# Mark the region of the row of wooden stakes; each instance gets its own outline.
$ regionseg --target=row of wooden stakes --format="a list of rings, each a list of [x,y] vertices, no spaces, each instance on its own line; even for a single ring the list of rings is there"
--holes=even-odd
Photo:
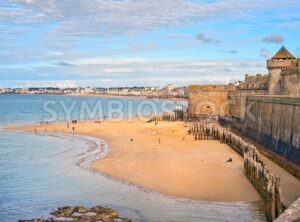
[[[189,134],[192,134],[196,140],[219,140],[223,143],[227,144],[231,147],[238,153],[244,157],[244,168],[245,174],[260,195],[266,203],[266,213],[268,221],[272,221],[276,218],[282,213],[283,207],[282,202],[282,198],[280,186],[280,178],[273,175],[269,171],[264,163],[259,157],[259,153],[257,149],[254,145],[249,143],[245,141],[240,137],[236,135],[229,130],[224,128],[220,126],[217,122],[209,120],[205,120],[201,121],[195,122],[190,123]]]

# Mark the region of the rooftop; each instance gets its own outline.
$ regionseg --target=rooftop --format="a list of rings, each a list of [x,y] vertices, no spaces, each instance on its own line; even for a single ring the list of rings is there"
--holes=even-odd
[[[296,59],[296,57],[291,54],[283,45],[280,50],[271,58],[274,59]]]

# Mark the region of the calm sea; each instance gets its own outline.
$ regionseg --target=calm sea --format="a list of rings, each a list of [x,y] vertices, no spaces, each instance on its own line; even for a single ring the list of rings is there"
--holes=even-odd
[[[122,216],[132,217],[135,221],[264,221],[265,217],[259,206],[253,203],[227,203],[183,200],[169,197],[109,178],[92,171],[87,167],[97,154],[96,148],[99,141],[85,137],[80,137],[57,134],[35,134],[27,132],[9,132],[0,130],[0,221],[16,221],[20,219],[29,219],[42,216],[47,217],[48,213],[60,206],[71,205],[83,205],[87,206],[102,205],[116,208]],[[78,97],[35,95],[0,95],[0,127],[33,123],[44,121],[62,121],[74,119],[101,119],[105,117],[124,118],[142,114],[146,115],[157,112],[170,110],[187,102],[175,102],[154,100],[150,101],[138,99],[116,99],[93,97]]]

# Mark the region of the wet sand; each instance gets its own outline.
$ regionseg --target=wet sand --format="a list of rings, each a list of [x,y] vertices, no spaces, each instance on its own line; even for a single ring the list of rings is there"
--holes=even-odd
[[[145,119],[140,120],[112,122],[106,121],[99,124],[92,121],[83,122],[76,124],[71,124],[68,129],[66,123],[61,123],[45,125],[14,127],[9,130],[24,130],[41,133],[55,132],[72,133],[72,127],[75,126],[75,134],[85,135],[103,139],[108,143],[109,149],[108,155],[104,159],[95,161],[91,166],[96,170],[107,175],[130,182],[139,186],[168,195],[183,198],[198,200],[223,201],[227,202],[234,201],[257,201],[261,199],[258,194],[244,175],[243,170],[243,159],[228,146],[217,141],[195,141],[193,137],[187,134],[188,129],[183,122],[161,122],[156,126],[152,123],[147,123]],[[225,163],[230,156],[234,162]]]

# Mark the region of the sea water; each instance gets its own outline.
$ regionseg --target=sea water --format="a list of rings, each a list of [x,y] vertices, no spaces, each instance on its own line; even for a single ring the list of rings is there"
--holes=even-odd
[[[246,202],[228,203],[186,200],[170,197],[135,186],[131,184],[107,177],[90,169],[88,164],[94,159],[100,158],[99,153],[99,143],[105,142],[97,139],[68,135],[48,133],[12,132],[2,130],[0,134],[0,221],[16,221],[20,219],[29,219],[42,216],[48,217],[50,212],[58,207],[69,205],[81,205],[88,206],[103,205],[117,209],[121,216],[131,217],[136,221],[264,221],[265,217],[259,205],[255,203]],[[0,126],[18,125],[41,122],[45,119],[45,111],[42,106],[45,101],[65,101],[69,104],[75,101],[87,101],[91,104],[101,101],[107,101],[111,98],[32,95],[0,95]],[[118,101],[125,104],[138,104],[141,100],[131,99],[132,101],[128,103],[128,99],[117,99]],[[71,118],[80,118],[80,108],[75,108]],[[64,111],[58,111],[57,121],[65,121]],[[59,110],[59,105],[52,103]],[[146,113],[151,113],[150,108]],[[102,117],[108,114],[104,112]],[[125,115],[136,115],[126,113]]]

